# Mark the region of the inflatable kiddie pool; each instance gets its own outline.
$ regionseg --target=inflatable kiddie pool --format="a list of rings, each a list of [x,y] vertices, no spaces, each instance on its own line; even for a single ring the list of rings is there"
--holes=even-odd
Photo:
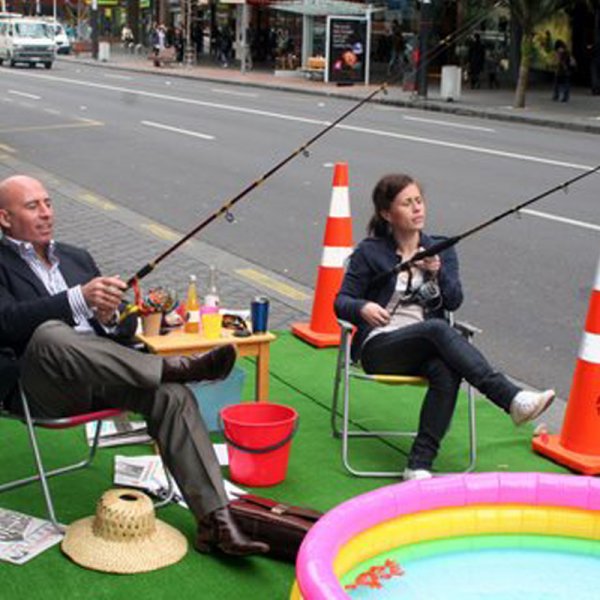
[[[291,593],[291,600],[328,600],[354,598],[450,599],[455,598],[545,598],[578,600],[600,598],[600,480],[584,476],[531,473],[486,473],[442,477],[387,486],[352,499],[331,510],[313,527],[303,542],[296,564],[297,579]]]

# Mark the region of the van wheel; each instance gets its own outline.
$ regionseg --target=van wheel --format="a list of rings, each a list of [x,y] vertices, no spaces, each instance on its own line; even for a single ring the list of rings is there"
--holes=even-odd
[[[45,61],[44,66],[46,69],[51,69],[52,67],[52,62],[46,62]]]
[[[14,68],[16,63],[15,61],[11,59],[9,62],[10,67],[13,68]]]
[[[0,66],[2,66],[4,61],[4,59],[0,58]]]

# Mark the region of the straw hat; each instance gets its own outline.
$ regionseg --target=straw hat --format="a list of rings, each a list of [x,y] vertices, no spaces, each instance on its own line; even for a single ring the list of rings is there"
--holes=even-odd
[[[75,562],[87,568],[108,572],[125,574],[151,571],[176,563],[187,553],[187,540],[179,531],[155,518],[153,502],[143,493],[132,489],[113,489],[104,493],[97,505],[96,515],[76,521],[69,526],[62,544],[62,550]]]

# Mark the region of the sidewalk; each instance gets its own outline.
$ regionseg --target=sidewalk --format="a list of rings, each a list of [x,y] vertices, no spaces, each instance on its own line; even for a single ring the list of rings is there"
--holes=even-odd
[[[513,109],[514,89],[485,90],[473,90],[463,87],[460,99],[451,103],[441,98],[439,82],[433,81],[429,87],[427,100],[415,98],[413,94],[403,91],[400,86],[390,86],[387,94],[379,93],[373,98],[374,102],[446,113],[579,131],[600,134],[600,96],[592,96],[588,88],[572,88],[570,101],[566,103],[552,102],[552,90],[546,85],[532,85],[527,94],[525,109]],[[155,68],[145,54],[139,55],[124,54],[115,49],[106,63],[92,59],[89,55],[57,57],[61,60],[105,68],[153,73],[161,76],[178,77],[231,84],[356,100],[360,100],[377,89],[378,85],[342,87],[297,76],[276,76],[273,71],[251,70],[243,75],[237,67],[222,68],[212,63],[191,66],[177,65]]]

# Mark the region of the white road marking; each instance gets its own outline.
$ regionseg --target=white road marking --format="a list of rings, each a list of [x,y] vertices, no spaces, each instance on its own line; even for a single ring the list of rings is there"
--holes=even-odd
[[[486,154],[519,160],[540,163],[586,171],[590,170],[596,166],[572,163],[545,158],[482,147],[468,145],[421,137],[395,133],[354,126],[344,125],[340,125],[339,128],[344,130],[360,132],[412,141],[427,144],[469,151],[482,154]]]
[[[234,91],[218,88],[211,88],[212,93],[213,92],[220,93],[230,95],[247,97],[251,97],[255,98],[259,95],[256,93],[244,92],[240,92]]]
[[[586,222],[568,218],[529,209],[523,209],[519,212],[526,214],[562,223],[576,226],[582,228],[600,232],[600,225],[598,225]]]
[[[104,74],[105,79],[106,78],[113,79],[126,80],[130,80],[134,78],[131,76],[116,74]]]
[[[43,108],[44,112],[54,115],[58,115],[61,113],[58,110],[49,108]]]
[[[36,100],[40,100],[42,96],[38,96],[33,94],[22,92],[15,90],[9,90],[8,93],[22,97],[31,99]]]
[[[172,132],[208,140],[214,140],[216,137],[209,135],[200,133],[178,128],[163,124],[150,121],[140,121],[143,125]]]
[[[495,133],[497,131],[491,128],[476,126],[453,122],[430,119],[403,115],[403,119],[411,121],[427,123],[449,127],[462,128],[472,130]]]
[[[8,74],[20,77],[32,77],[92,88],[110,91],[131,93],[150,98],[175,102],[196,106],[200,106],[239,113],[323,126],[329,125],[330,121],[295,116],[232,105],[223,104],[152,92],[142,91],[137,89],[91,82],[73,80],[65,77],[37,74],[30,74],[24,71],[12,71]],[[391,138],[488,155],[580,170],[585,171],[590,170],[594,166],[556,160],[548,158],[493,149],[480,146],[475,146],[422,137],[403,134],[387,131],[347,125],[337,125],[337,129],[347,131]]]

